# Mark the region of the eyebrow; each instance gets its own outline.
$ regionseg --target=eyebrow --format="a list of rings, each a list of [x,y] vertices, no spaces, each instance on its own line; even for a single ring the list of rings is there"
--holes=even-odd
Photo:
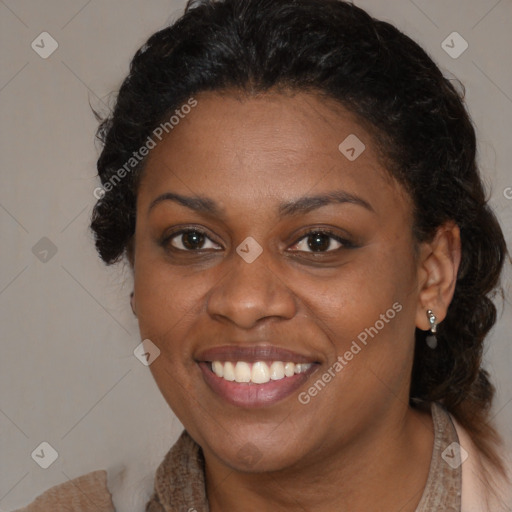
[[[150,203],[148,210],[148,214],[155,206],[164,201],[174,201],[190,209],[201,213],[219,216],[222,216],[222,212],[218,205],[211,199],[199,196],[192,197],[180,195],[180,194],[167,192],[159,196]]]
[[[342,204],[347,203],[361,206],[371,212],[376,213],[370,203],[360,197],[342,190],[338,190],[333,192],[312,196],[305,196],[280,205],[278,210],[280,217],[296,215],[301,213],[303,214],[318,208],[331,204]]]
[[[342,190],[339,190],[319,195],[301,197],[297,199],[279,204],[278,213],[280,218],[300,214],[304,214],[330,204],[352,204],[360,206],[371,212],[376,213],[372,206],[367,201],[360,197]],[[198,196],[191,197],[175,193],[167,192],[154,199],[149,206],[148,213],[157,205],[165,201],[174,201],[196,212],[221,217],[225,216],[223,210],[219,207],[215,201],[209,198]]]

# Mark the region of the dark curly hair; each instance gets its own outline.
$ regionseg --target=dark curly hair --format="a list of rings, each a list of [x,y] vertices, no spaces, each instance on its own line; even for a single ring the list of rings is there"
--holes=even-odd
[[[137,185],[146,159],[142,160],[113,185],[113,177],[145,142],[155,128],[195,94],[204,91],[234,90],[249,95],[272,90],[307,91],[334,99],[353,113],[372,133],[387,170],[407,190],[414,202],[414,232],[417,242],[430,241],[438,227],[449,219],[456,222],[461,231],[462,255],[455,292],[445,320],[439,325],[437,350],[426,348],[425,333],[417,328],[410,400],[439,401],[470,433],[479,449],[503,474],[503,466],[496,448],[499,438],[491,424],[489,416],[494,390],[482,365],[483,340],[497,319],[491,293],[496,290],[508,249],[500,226],[489,206],[477,167],[475,131],[464,104],[464,96],[441,72],[424,50],[391,24],[371,18],[364,10],[341,0],[191,0],[187,5],[185,14],[172,25],[156,33],[135,53],[128,75],[121,86],[113,113],[101,122],[97,135],[104,147],[96,165],[105,190],[94,208],[91,225],[100,257],[109,265],[132,253]]]

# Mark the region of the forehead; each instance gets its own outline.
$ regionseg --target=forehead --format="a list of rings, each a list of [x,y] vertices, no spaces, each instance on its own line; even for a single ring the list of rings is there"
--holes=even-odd
[[[256,96],[241,96],[235,93],[206,92],[193,96],[198,104],[181,118],[149,154],[139,191],[140,201],[146,202],[156,195],[168,191],[180,191],[190,195],[217,197],[221,203],[247,205],[277,198],[285,199],[301,196],[308,192],[318,193],[338,189],[364,196],[372,202],[396,206],[397,197],[407,202],[404,192],[383,166],[373,138],[353,114],[334,101],[309,93],[267,93]]]

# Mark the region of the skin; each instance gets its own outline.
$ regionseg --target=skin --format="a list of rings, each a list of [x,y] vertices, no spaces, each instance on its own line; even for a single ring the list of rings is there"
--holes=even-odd
[[[306,93],[289,94],[281,91],[240,98],[234,92],[197,94],[197,105],[151,153],[138,190],[136,230],[132,258],[135,285],[133,303],[143,339],[150,338],[162,354],[149,366],[163,396],[193,438],[204,449],[207,491],[211,512],[226,510],[304,510],[317,512],[347,510],[414,511],[425,487],[433,445],[433,427],[430,413],[408,407],[415,328],[429,330],[426,310],[431,308],[441,322],[453,295],[460,254],[459,228],[451,223],[441,226],[433,240],[416,247],[412,232],[411,202],[401,185],[396,183],[382,165],[372,138],[355,117],[335,102]],[[297,392],[270,406],[247,410],[227,403],[207,386],[195,359],[202,349],[229,344],[267,344],[299,352],[319,362],[317,370]],[[306,390],[350,348],[352,341],[398,301],[402,308],[307,406],[299,402],[297,394]],[[339,189],[365,200],[371,208],[351,203],[334,203],[286,217],[278,217],[278,204]],[[168,199],[148,210],[153,200],[166,192],[209,198],[217,203],[223,215],[203,214]],[[159,242],[175,228],[201,229],[207,235],[202,250],[186,250],[187,237],[178,235],[163,245]],[[310,249],[306,233],[314,228],[327,228],[353,245],[343,245],[328,237],[320,254]],[[355,134],[367,147],[355,161],[349,161],[337,148],[349,134]],[[237,246],[250,235],[264,250],[250,265],[236,253]],[[242,458],[240,449],[256,454],[252,462]]]

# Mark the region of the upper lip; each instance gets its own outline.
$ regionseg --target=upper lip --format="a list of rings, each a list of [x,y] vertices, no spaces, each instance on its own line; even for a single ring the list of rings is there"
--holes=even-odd
[[[287,349],[280,348],[272,345],[246,345],[242,346],[238,345],[226,345],[211,348],[201,351],[196,358],[199,361],[209,362],[214,361],[242,361],[246,362],[269,361],[276,361],[300,363],[313,363],[317,362],[313,356],[306,356]]]

